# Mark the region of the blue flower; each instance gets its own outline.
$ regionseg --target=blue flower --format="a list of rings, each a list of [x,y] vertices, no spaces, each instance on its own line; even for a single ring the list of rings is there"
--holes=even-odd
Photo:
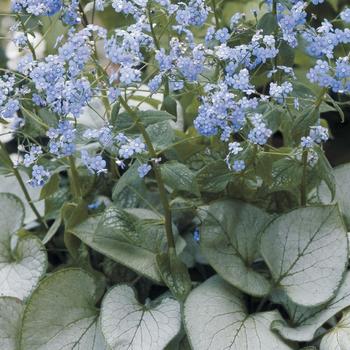
[[[151,170],[152,169],[151,165],[147,164],[143,164],[139,166],[137,170],[140,178],[144,178]]]

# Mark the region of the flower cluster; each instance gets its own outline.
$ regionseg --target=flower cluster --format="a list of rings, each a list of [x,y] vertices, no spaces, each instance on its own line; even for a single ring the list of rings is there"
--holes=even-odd
[[[50,128],[47,133],[50,140],[49,145],[49,152],[54,155],[58,157],[64,157],[73,155],[76,149],[76,146],[74,142],[76,137],[76,131],[72,124],[68,121],[60,121],[57,128]]]

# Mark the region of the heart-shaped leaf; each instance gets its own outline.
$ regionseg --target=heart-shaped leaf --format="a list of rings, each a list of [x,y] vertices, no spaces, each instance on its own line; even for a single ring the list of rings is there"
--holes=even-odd
[[[273,300],[284,305],[288,312],[292,323],[294,327],[286,324],[286,322],[274,322],[272,326],[273,329],[278,331],[284,338],[297,341],[311,341],[314,337],[316,332],[326,321],[339,312],[350,305],[350,273],[347,274],[335,297],[325,305],[313,308],[307,308],[296,305],[291,302],[286,298],[282,296],[277,300]]]
[[[42,280],[38,287],[33,293],[26,306],[23,317],[23,324],[21,334],[20,350],[60,350],[64,349],[91,350],[106,350],[107,346],[100,331],[98,319],[98,311],[95,306],[96,302],[96,286],[92,277],[83,270],[79,269],[71,268],[59,271]]]
[[[239,201],[235,201],[223,200],[225,201],[216,202],[210,206],[205,219],[201,227],[201,240],[200,244],[204,255],[215,270],[227,281],[237,288],[249,294],[256,296],[262,296],[268,294],[271,287],[269,281],[262,275],[253,269],[253,264],[258,256],[259,244],[260,236],[270,219],[269,215],[260,209],[248,204]]]
[[[289,345],[285,344],[278,335],[270,330],[270,326],[273,321],[281,319],[278,311],[265,312],[249,315],[244,304],[244,296],[236,289],[228,284],[218,276],[213,276],[191,292],[188,297],[185,303],[184,314],[184,321],[188,336],[193,350],[215,350],[219,349],[236,350],[266,350],[268,349],[289,350],[293,349]]]
[[[21,324],[21,320],[24,307],[20,300],[10,297],[0,297],[0,349],[5,350],[17,350]]]
[[[1,207],[0,216],[0,296],[11,296],[22,300],[26,298],[37,284],[42,275],[45,273],[47,265],[47,257],[44,247],[39,239],[33,236],[17,237],[16,232],[22,227],[24,216],[24,209],[22,204],[18,198],[12,194],[0,193],[0,203]]]
[[[346,232],[337,206],[325,206],[323,207],[315,207],[301,208],[280,216],[271,223],[262,236],[261,243],[261,252],[265,261],[270,269],[275,285],[281,287],[292,301],[298,304],[310,307],[319,305],[328,301],[334,296],[342,280],[347,265],[348,247]]]
[[[131,214],[125,210],[113,206],[106,209],[102,216],[91,217],[79,225],[71,229],[71,232],[89,246],[102,254],[159,283],[163,282],[157,266],[156,259],[157,254],[164,253],[166,246],[166,236],[162,217],[148,210],[133,210]]]
[[[24,205],[25,210],[25,214],[24,223],[27,224],[38,219],[35,214],[31,208],[15,176],[8,176],[0,175],[0,192],[10,193],[17,196],[21,201]],[[24,172],[19,172],[22,178],[26,188],[36,208],[41,216],[43,216],[45,209],[45,205],[43,200],[39,201],[40,195],[40,188],[36,188],[32,187],[27,183],[29,179],[28,175]]]
[[[170,341],[179,333],[181,326],[181,320],[180,305],[176,300],[167,297],[155,302],[146,302],[146,306],[141,304],[136,300],[134,290],[126,285],[118,285],[111,289],[104,298],[101,311],[101,323],[102,331],[108,344],[112,350],[126,349],[149,350],[163,350]]]
[[[320,346],[320,350],[346,350],[350,349],[350,310],[345,310],[341,319],[335,327],[323,336]]]

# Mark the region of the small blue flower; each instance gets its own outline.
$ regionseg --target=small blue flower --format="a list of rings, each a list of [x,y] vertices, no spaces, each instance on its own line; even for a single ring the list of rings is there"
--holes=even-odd
[[[193,233],[193,238],[195,242],[199,243],[200,241],[200,232],[198,227],[196,227]]]
[[[137,170],[138,170],[138,173],[140,178],[144,178],[151,170],[152,169],[151,165],[147,164],[143,164],[139,166]]]

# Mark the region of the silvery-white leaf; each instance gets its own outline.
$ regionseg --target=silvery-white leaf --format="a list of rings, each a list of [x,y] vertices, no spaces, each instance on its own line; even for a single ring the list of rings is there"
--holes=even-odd
[[[17,196],[21,201],[24,204],[25,212],[24,224],[28,224],[36,220],[37,218],[27,201],[23,193],[22,189],[21,189],[15,176],[0,175],[0,193],[4,192],[13,194]],[[34,188],[30,186],[27,182],[29,179],[28,175],[24,172],[19,172],[24,182],[28,192],[37,210],[42,217],[44,214],[45,208],[45,204],[43,200],[39,201],[40,193],[40,188]]]
[[[336,199],[340,206],[340,210],[341,210],[344,216],[347,225],[350,229],[350,187],[349,185],[350,163],[346,163],[348,164],[341,165],[334,168],[334,174],[336,186]]]
[[[39,239],[33,236],[29,236],[18,238],[15,234],[22,226],[24,215],[24,211],[23,206],[19,199],[12,194],[0,193],[0,203],[1,207],[0,216],[0,296],[11,296],[22,300],[26,298],[37,284],[42,275],[45,273],[47,265],[47,256],[44,247]],[[15,243],[13,248],[12,246],[13,241]]]
[[[190,293],[185,303],[184,312],[184,321],[188,336],[193,350],[216,350],[220,349],[233,350],[291,350],[293,348],[283,342],[279,336],[270,330],[270,326],[273,321],[282,319],[278,311],[265,312],[249,315],[245,307],[243,294],[216,275],[207,280]]]
[[[101,325],[102,331],[108,344],[112,350],[163,350],[168,343],[179,333],[181,326],[181,321],[180,304],[175,300],[168,297],[164,298],[156,303],[148,302],[144,305],[140,304],[136,299],[134,290],[130,287],[126,285],[118,285],[111,289],[105,297],[102,304],[101,315]]]
[[[297,304],[307,306],[316,306],[326,302],[334,296],[342,280],[347,265],[348,253],[348,243],[345,229],[337,206],[325,206],[323,207],[310,207],[297,209],[281,216],[276,219],[268,226],[261,239],[261,253],[271,272],[275,284],[283,289],[291,300]]]
[[[200,244],[203,254],[207,259],[213,268],[227,281],[237,288],[249,294],[256,296],[263,296],[269,293],[271,286],[269,281],[262,275],[253,269],[253,264],[258,256],[259,244],[260,237],[271,217],[262,210],[251,205],[238,201],[223,200],[215,203],[210,206],[206,217],[201,226],[201,239]]]
[[[9,297],[0,297],[0,350],[18,350],[18,345],[19,335],[21,324],[21,319],[24,307],[20,300],[15,298]]]
[[[22,350],[106,350],[107,346],[101,333],[98,320],[98,310],[95,306],[96,302],[96,286],[93,278],[83,270],[79,269],[71,268],[58,271],[41,281],[29,300],[24,311],[20,348]]]
[[[320,346],[320,350],[350,350],[350,310],[345,310],[341,319],[337,325],[326,334],[323,337]]]
[[[284,322],[274,322],[272,328],[280,333],[283,338],[298,341],[311,341],[314,337],[317,330],[328,320],[337,313],[350,305],[350,273],[347,273],[344,280],[339,289],[335,297],[325,305],[312,308],[307,308],[295,305],[293,306],[291,302],[286,304],[280,299],[284,305],[287,305],[286,308],[289,312],[292,323],[294,323],[294,327],[288,325]]]

